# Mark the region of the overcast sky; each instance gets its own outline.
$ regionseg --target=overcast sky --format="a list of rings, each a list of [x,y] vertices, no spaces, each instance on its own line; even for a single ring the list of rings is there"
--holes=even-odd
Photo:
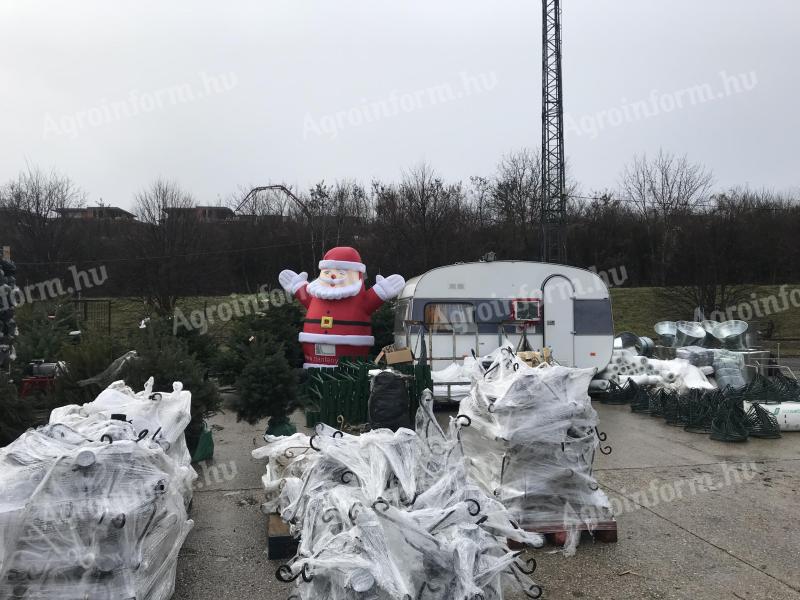
[[[540,146],[541,0],[424,0],[85,1],[0,0],[0,182],[9,180],[28,162],[67,173],[87,192],[87,200],[131,207],[134,193],[160,174],[176,180],[204,204],[215,203],[245,185],[278,182],[304,187],[319,179],[397,180],[403,169],[426,160],[448,180],[491,174],[499,158],[509,150]],[[708,165],[720,188],[742,183],[786,189],[799,186],[800,2],[792,0],[563,0],[566,145],[572,176],[585,192],[616,185],[622,167],[637,153],[653,153],[662,147]]]

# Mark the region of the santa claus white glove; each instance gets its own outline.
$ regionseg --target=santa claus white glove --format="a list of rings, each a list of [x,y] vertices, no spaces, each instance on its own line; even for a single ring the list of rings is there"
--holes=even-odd
[[[373,288],[382,301],[386,301],[395,297],[402,291],[405,286],[405,281],[403,277],[397,273],[386,278],[377,275],[375,284]]]
[[[293,271],[287,269],[282,271],[279,275],[279,283],[288,294],[294,295],[298,289],[307,283],[308,275],[305,271],[298,274]]]

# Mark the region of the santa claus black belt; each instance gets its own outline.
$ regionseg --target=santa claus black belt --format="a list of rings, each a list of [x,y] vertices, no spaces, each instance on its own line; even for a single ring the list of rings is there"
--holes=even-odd
[[[324,316],[319,319],[304,319],[303,323],[315,324],[319,324],[322,329],[332,329],[334,325],[334,321],[333,317],[328,316]],[[335,325],[354,326],[371,326],[371,322],[353,321],[335,319]]]

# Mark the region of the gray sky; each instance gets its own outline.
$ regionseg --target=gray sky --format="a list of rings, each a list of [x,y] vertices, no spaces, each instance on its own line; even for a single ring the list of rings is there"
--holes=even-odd
[[[403,169],[426,160],[448,180],[492,173],[502,153],[540,143],[541,0],[302,0],[129,2],[101,0],[72,1],[0,0],[0,181],[7,181],[29,162],[68,173],[87,193],[87,198],[130,208],[133,194],[159,174],[177,180],[202,203],[214,203],[245,185],[278,182],[304,186],[323,178],[398,179]],[[800,2],[790,0],[563,0],[567,150],[572,173],[584,192],[616,185],[622,167],[637,153],[668,149],[712,168],[720,188],[740,183],[784,189],[800,186],[798,151],[800,80],[795,63],[800,55]]]

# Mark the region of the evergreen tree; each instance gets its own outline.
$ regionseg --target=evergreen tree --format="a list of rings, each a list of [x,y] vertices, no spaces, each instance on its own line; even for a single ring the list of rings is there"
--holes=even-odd
[[[4,446],[12,442],[32,424],[34,418],[31,404],[25,400],[18,397],[16,388],[10,383],[5,375],[0,373],[0,446]]]
[[[270,417],[270,428],[268,432],[277,435],[285,435],[289,412],[295,403],[296,393],[294,374],[285,356],[282,344],[269,337],[262,337],[251,344],[244,353],[244,366],[235,383],[239,394],[234,404],[238,419],[253,424],[266,417]]]

